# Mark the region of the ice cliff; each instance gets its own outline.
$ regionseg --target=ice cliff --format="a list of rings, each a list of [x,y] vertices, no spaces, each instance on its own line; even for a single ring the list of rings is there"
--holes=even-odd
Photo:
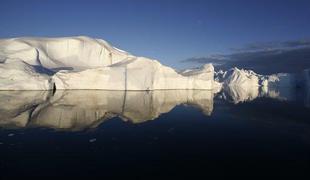
[[[63,89],[91,89],[114,90],[153,90],[176,89],[204,89],[208,90],[224,88],[230,91],[234,88],[244,91],[252,91],[253,88],[263,88],[267,91],[268,89],[276,87],[295,86],[305,86],[309,87],[309,69],[299,76],[290,74],[259,75],[252,71],[235,68],[225,71],[214,72],[213,64],[207,64],[199,68],[183,70],[179,72],[152,59],[134,56],[129,53],[114,47],[105,41],[100,39],[95,39],[83,36],[76,37],[52,38],[22,38],[0,39],[0,90],[40,90]]]
[[[168,89],[213,89],[213,82],[214,67],[210,64],[204,66],[200,69],[182,74],[169,67],[162,65],[158,61],[142,57],[137,57],[114,47],[105,41],[100,39],[93,39],[88,37],[81,36],[77,37],[55,38],[22,38],[4,39],[0,40],[0,90],[49,90],[54,88],[59,89],[94,89],[117,90],[145,90]]]

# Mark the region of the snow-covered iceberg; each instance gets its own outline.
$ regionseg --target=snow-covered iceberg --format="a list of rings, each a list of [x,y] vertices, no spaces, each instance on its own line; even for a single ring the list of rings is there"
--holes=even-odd
[[[303,72],[294,74],[285,73],[281,73],[269,75],[261,75],[249,70],[240,69],[236,68],[233,68],[227,71],[221,71],[215,72],[215,82],[222,84],[222,92],[220,96],[227,100],[231,101],[235,103],[243,102],[247,101],[251,101],[258,97],[266,97],[275,98],[281,100],[292,100],[296,98],[293,97],[297,90],[307,92],[309,91],[309,80],[310,74],[308,69]]]
[[[220,83],[226,86],[236,86],[244,88],[259,86],[264,87],[289,87],[296,86],[297,82],[297,80],[296,75],[287,73],[281,73],[269,75],[264,75],[258,74],[251,70],[239,69],[235,67],[235,68],[230,69],[227,71],[223,71],[221,70],[217,72],[215,72],[215,81]]]
[[[95,89],[118,90],[145,90],[168,89],[212,89],[214,83],[213,79],[214,69],[211,64],[203,66],[201,69],[180,73],[169,67],[162,65],[158,61],[143,57],[137,57],[114,47],[105,41],[100,39],[93,39],[88,37],[81,36],[77,37],[57,38],[22,38],[4,39],[0,40],[0,90],[46,90],[55,88],[58,89]]]
[[[228,86],[237,86],[244,87],[260,86],[260,81],[261,81],[260,77],[261,76],[250,70],[239,69],[237,68],[233,68],[227,71],[222,71],[216,72],[216,81],[217,81],[224,84]]]
[[[83,36],[75,37],[53,38],[22,38],[0,39],[0,90],[40,90],[63,89],[90,89],[113,90],[153,90],[176,89],[218,89],[222,87],[228,87],[239,86],[234,89],[241,89],[249,91],[256,87],[264,87],[262,88],[300,86],[300,84],[309,87],[309,70],[304,72],[301,77],[291,74],[260,75],[250,70],[246,70],[235,68],[225,71],[214,72],[213,64],[207,64],[199,68],[186,70],[178,72],[172,68],[163,65],[156,60],[143,57],[137,57],[127,52],[114,47],[102,39],[95,39]]]

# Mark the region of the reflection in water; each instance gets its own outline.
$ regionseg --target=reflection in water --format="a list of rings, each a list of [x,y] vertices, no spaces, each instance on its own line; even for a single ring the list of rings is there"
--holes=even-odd
[[[74,90],[70,91],[58,91],[54,94],[48,91],[0,91],[0,126],[9,128],[30,127],[47,127],[57,129],[74,131],[98,127],[101,123],[114,117],[118,117],[125,121],[129,121],[133,123],[140,123],[155,119],[162,114],[171,111],[175,106],[183,104],[189,105],[198,108],[207,116],[211,115],[213,108],[213,100],[214,94],[212,91],[200,90],[175,90],[153,91],[117,91]],[[306,106],[310,104],[309,95],[305,88],[301,93],[297,92],[296,88],[283,88],[269,87],[268,90],[259,87],[243,88],[233,86],[231,87],[225,87],[218,97],[235,104],[243,102],[251,101],[259,97],[267,97],[283,101],[284,100],[292,101],[301,100]]]
[[[49,91],[0,91],[0,126],[9,127],[23,127],[27,125],[29,118],[38,105],[43,103],[48,100],[50,93]]]
[[[305,106],[309,107],[310,101],[309,94],[309,88],[284,87],[269,87],[267,88],[255,86],[249,87],[232,86],[228,86],[223,88],[225,89],[220,93],[219,97],[223,99],[233,103],[236,104],[243,102],[253,101],[255,99],[261,97],[266,97],[283,101],[302,101]]]
[[[98,91],[90,90],[58,91],[54,93],[46,91],[0,91],[0,151],[1,157],[0,164],[1,178],[8,179],[15,176],[30,176],[43,177],[47,175],[56,177],[73,176],[83,177],[98,176],[110,177],[119,174],[140,179],[157,174],[179,176],[184,176],[179,172],[189,172],[190,177],[194,174],[203,175],[220,175],[224,170],[228,174],[246,174],[250,175],[257,174],[276,175],[286,173],[285,175],[308,174],[309,164],[310,136],[309,109],[299,103],[309,102],[309,96],[305,90],[290,88],[277,88],[265,90],[258,88],[243,89],[230,87],[215,95],[210,91],[187,90],[153,91]],[[142,123],[153,119],[157,119],[152,123]],[[135,126],[131,123],[141,123]],[[126,167],[120,172],[120,167]],[[197,112],[198,108],[203,113]],[[177,106],[182,104],[187,106]],[[187,108],[191,106],[196,108]]]
[[[47,127],[66,130],[81,130],[87,128],[94,128],[103,122],[113,117],[117,116],[125,121],[129,121],[133,123],[139,123],[157,118],[163,113],[170,112],[176,105],[185,104],[194,106],[202,110],[205,115],[210,115],[213,109],[213,95],[212,91],[183,90],[159,91],[97,91],[75,90],[73,91],[58,91],[53,95],[45,91],[30,91],[24,92],[6,91],[2,91],[0,97],[1,101],[0,112],[1,116],[0,125],[4,127]]]

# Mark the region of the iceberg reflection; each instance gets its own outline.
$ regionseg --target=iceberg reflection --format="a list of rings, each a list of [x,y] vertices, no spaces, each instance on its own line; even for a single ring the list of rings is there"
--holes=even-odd
[[[0,91],[0,127],[9,128],[36,127],[45,127],[60,130],[77,131],[97,127],[102,123],[114,117],[118,117],[124,121],[128,121],[132,123],[141,123],[158,118],[161,114],[170,112],[175,107],[182,104],[192,106],[201,110],[205,115],[210,116],[213,110],[213,104],[214,92],[206,90],[173,90],[151,91],[113,91],[91,90],[70,90],[58,91],[54,94],[50,91]],[[266,97],[283,101],[298,101],[309,107],[309,89],[284,88],[278,87],[269,87],[265,89],[258,87],[243,88],[238,86],[228,86],[223,89],[216,98],[218,98],[237,104],[241,102],[248,102],[260,97]]]
[[[27,126],[30,117],[32,113],[36,108],[38,105],[43,103],[47,101],[51,94],[51,92],[47,91],[0,91],[0,126],[4,127],[8,127],[12,128],[17,127],[22,127]]]
[[[1,102],[0,113],[0,126],[5,127],[45,127],[57,129],[75,131],[90,128],[95,128],[103,122],[114,117],[119,117],[125,121],[129,121],[133,123],[140,123],[155,119],[162,114],[171,111],[176,105],[185,104],[194,106],[202,110],[204,114],[211,115],[213,108],[213,92],[204,90],[175,90],[153,91],[104,91],[75,90],[71,91],[57,91],[53,96],[47,92],[39,91],[2,91],[0,95]]]
[[[252,86],[248,87],[234,86],[225,86],[219,96],[221,98],[227,101],[231,102],[235,104],[252,101],[257,98],[264,97],[275,99],[283,101],[298,101],[302,102],[305,106],[309,107],[310,101],[309,94],[309,88],[284,87],[274,86],[266,87]]]

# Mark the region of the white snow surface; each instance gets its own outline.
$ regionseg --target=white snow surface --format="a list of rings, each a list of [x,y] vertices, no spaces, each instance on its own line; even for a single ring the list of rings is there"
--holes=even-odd
[[[293,74],[285,73],[281,73],[269,75],[261,75],[249,70],[240,69],[236,68],[231,69],[227,71],[222,70],[215,72],[214,77],[216,83],[222,84],[223,90],[220,95],[223,99],[229,100],[235,103],[250,101],[258,97],[268,97],[275,98],[281,100],[290,100],[294,99],[295,94],[294,92],[298,89],[303,89],[308,95],[310,80],[310,70],[307,69],[300,73]]]
[[[61,69],[80,70],[110,65],[118,62],[133,56],[112,46],[104,40],[91,38],[83,36],[78,36],[76,37],[50,38],[20,38],[4,39],[0,40],[0,62],[5,62],[9,58],[19,59],[31,65],[36,65],[44,67],[48,69],[56,70]]]
[[[124,60],[109,66],[76,72],[66,70],[64,71],[60,71],[53,76],[53,81],[55,82],[57,89],[103,89],[110,90],[108,89],[119,90],[148,90],[171,89],[212,89],[214,70],[212,64],[204,66],[201,72],[198,72],[190,74],[179,74],[172,68],[162,65],[157,61],[142,57],[135,57],[133,58]]]
[[[30,65],[25,62],[16,60],[9,60],[8,62],[4,63],[0,63],[0,90],[26,90],[24,89],[31,90],[49,90],[53,89],[53,85],[51,77],[47,75],[38,73],[34,67]]]
[[[302,83],[309,86],[309,70],[306,70],[300,78],[290,74],[281,73],[267,76],[261,75],[249,70],[234,68],[227,71],[222,71],[214,72],[214,68],[212,64],[207,64],[199,68],[186,70],[178,72],[172,68],[163,65],[156,60],[143,57],[138,57],[112,46],[104,40],[81,36],[75,37],[51,38],[39,38],[29,37],[5,39],[0,39],[0,90],[49,90],[54,88],[59,89],[93,89],[116,90],[148,90],[171,89],[204,89],[211,90],[237,86],[235,89],[242,89],[248,91],[256,87],[262,87],[266,88],[275,87],[287,87],[296,85],[296,79],[305,79],[306,83]]]
[[[0,67],[2,68],[0,74],[0,90],[45,90],[52,89],[55,83],[56,89],[95,89],[118,90],[144,90],[167,89],[212,89],[215,83],[213,79],[214,71],[213,65],[209,64],[204,66],[200,69],[182,74],[169,67],[162,65],[158,61],[143,57],[137,57],[112,46],[104,40],[91,38],[82,36],[76,37],[54,38],[20,38],[4,39],[0,40]]]
[[[261,87],[266,87],[264,88],[273,87],[290,87],[295,86],[297,82],[294,74],[282,73],[275,74],[269,75],[262,75],[258,74],[251,70],[249,70],[239,69],[235,67],[227,71],[223,71],[221,70],[217,72],[215,72],[215,81],[222,84],[227,87],[236,86],[244,88]]]

